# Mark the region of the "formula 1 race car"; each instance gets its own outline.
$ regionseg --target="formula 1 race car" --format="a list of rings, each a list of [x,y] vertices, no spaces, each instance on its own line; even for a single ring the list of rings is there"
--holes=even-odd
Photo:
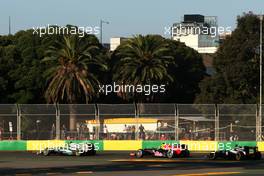
[[[41,155],[47,156],[52,155],[58,155],[75,156],[82,156],[95,155],[96,153],[95,147],[94,144],[90,143],[78,143],[80,144],[74,143],[68,143],[70,144],[66,144],[64,147],[60,147],[46,148],[42,151],[36,154]]]
[[[260,160],[262,157],[261,152],[258,151],[258,147],[254,147],[246,146],[242,147],[236,146],[234,149],[230,150],[223,150],[212,152],[208,155],[209,159],[215,160],[215,159],[219,158],[235,160],[240,161],[238,160],[249,159]]]
[[[166,144],[162,144],[157,150],[157,148],[153,148],[139,149],[139,150],[135,152],[131,152],[130,155],[131,156],[136,156],[137,158],[141,158],[144,156],[164,157],[168,158],[181,157],[188,157],[190,156],[190,152],[187,147],[187,145],[183,144],[170,145]]]

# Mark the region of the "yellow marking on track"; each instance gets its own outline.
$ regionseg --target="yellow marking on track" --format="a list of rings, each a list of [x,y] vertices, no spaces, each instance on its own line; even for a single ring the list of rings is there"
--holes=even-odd
[[[75,173],[79,174],[90,174],[94,172],[91,171],[80,171]]]
[[[198,176],[213,175],[230,175],[239,174],[242,172],[208,172],[206,173],[200,173],[186,174],[181,174],[171,175],[174,176]]]
[[[162,165],[157,164],[155,165],[149,165],[146,167],[162,167]]]

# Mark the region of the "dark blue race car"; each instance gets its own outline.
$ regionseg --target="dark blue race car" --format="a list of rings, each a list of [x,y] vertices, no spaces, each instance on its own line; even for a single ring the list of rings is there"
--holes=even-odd
[[[262,157],[261,152],[258,151],[258,147],[244,146],[245,147],[237,146],[234,149],[230,150],[221,150],[213,152],[212,152],[208,155],[209,159],[210,159],[214,160],[220,158],[225,159],[238,160],[236,161],[247,159],[260,160]]]

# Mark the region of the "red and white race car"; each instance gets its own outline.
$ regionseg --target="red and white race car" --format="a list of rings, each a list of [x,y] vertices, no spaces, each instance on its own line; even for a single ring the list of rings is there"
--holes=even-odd
[[[183,144],[178,144],[172,145],[163,143],[159,148],[151,148],[139,149],[139,150],[135,152],[131,152],[130,155],[131,156],[136,156],[137,158],[141,158],[144,156],[164,157],[170,158],[179,157],[188,157],[190,156],[190,152],[187,147],[187,145]]]

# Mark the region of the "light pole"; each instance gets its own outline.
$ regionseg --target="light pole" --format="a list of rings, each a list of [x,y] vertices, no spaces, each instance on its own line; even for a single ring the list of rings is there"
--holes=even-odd
[[[100,20],[100,43],[103,44],[103,24],[106,23],[104,24],[109,24],[109,22],[108,21]]]
[[[260,20],[260,88],[259,86],[260,90],[260,100],[259,105],[260,103],[259,112],[259,132],[258,136],[260,137],[258,137],[259,139],[257,140],[262,141],[262,26],[263,20],[263,16],[262,14],[259,16]]]
[[[11,17],[9,15],[9,35],[11,35]]]

